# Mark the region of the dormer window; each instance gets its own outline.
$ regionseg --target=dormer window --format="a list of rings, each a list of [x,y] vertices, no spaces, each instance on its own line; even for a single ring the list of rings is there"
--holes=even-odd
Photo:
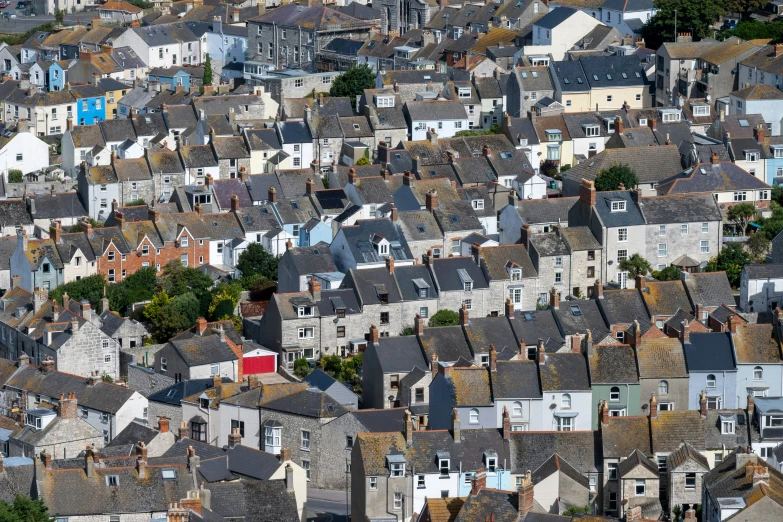
[[[783,158],[783,146],[773,146],[772,149],[774,154],[774,158],[779,159]]]
[[[596,137],[600,135],[600,129],[598,125],[592,124],[586,124],[584,125],[583,126],[584,132],[587,137]]]
[[[698,105],[692,107],[692,111],[694,116],[709,116],[710,112],[710,107],[707,105]]]
[[[561,131],[557,129],[552,129],[550,130],[545,130],[547,142],[548,141],[553,142],[561,142],[563,138],[562,137],[562,131]]]
[[[613,133],[615,132],[615,119],[605,118],[604,120],[604,124],[606,125],[608,133],[612,134]]]
[[[298,317],[312,317],[314,313],[314,307],[312,306],[299,306],[297,310],[297,313]]]
[[[465,269],[457,269],[458,275],[463,285],[463,290],[467,292],[472,291],[473,285],[473,280]]]
[[[376,96],[376,106],[379,108],[391,108],[395,107],[395,96]]]
[[[497,472],[497,457],[494,452],[491,455],[485,452],[485,460],[488,472],[493,473]]]
[[[472,291],[472,287],[473,285],[472,281],[468,282],[464,282],[463,284],[464,288],[464,291],[468,292]]]
[[[759,161],[759,157],[760,155],[758,151],[755,151],[747,150],[745,151],[744,152],[745,156],[745,160],[751,162],[755,162]]]
[[[622,212],[626,211],[626,201],[612,201],[611,204],[611,211],[614,212]]]
[[[522,277],[522,269],[520,268],[512,268],[510,271],[511,280],[514,281],[521,281]]]
[[[405,458],[401,455],[388,455],[387,460],[389,465],[390,473],[390,477],[404,477],[405,473]]]
[[[721,434],[727,435],[731,435],[735,434],[735,423],[733,419],[729,420],[724,420],[726,419],[721,418]]]
[[[447,458],[439,458],[438,461],[439,461],[439,465],[440,475],[445,477],[449,476],[450,468],[450,460]]]
[[[638,121],[640,127],[642,127],[647,126],[648,122],[647,118],[640,118]]]
[[[459,98],[470,98],[471,96],[471,89],[466,87],[459,87],[458,92]]]
[[[117,475],[108,475],[106,478],[107,485],[112,486],[118,486],[119,484],[119,476]]]
[[[681,114],[679,110],[673,109],[664,110],[660,111],[661,113],[661,118],[663,123],[670,123],[677,122],[681,121]]]
[[[475,210],[483,210],[484,208],[484,200],[482,199],[475,199],[477,200],[472,200],[472,205]]]
[[[27,414],[25,416],[25,425],[30,426],[37,429],[41,429],[42,425],[42,421],[41,417]]]

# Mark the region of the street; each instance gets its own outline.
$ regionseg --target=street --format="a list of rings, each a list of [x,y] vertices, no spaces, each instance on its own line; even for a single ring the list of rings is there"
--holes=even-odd
[[[26,16],[22,15],[23,10],[16,10],[17,3],[13,0],[6,8],[0,9],[0,12],[8,14],[9,18],[4,17],[0,18],[0,33],[10,34],[11,33],[23,33],[33,28],[54,20],[54,15],[46,15]],[[65,14],[64,25],[76,25],[80,20],[82,25],[87,25],[94,18],[98,16],[97,11],[86,11],[81,13],[71,14]],[[16,15],[16,18],[10,18],[11,15]]]
[[[306,514],[306,520],[310,522],[347,522],[346,495],[344,491],[321,490],[315,489],[308,489],[308,496],[305,508]],[[350,502],[350,493],[348,496],[348,502]]]

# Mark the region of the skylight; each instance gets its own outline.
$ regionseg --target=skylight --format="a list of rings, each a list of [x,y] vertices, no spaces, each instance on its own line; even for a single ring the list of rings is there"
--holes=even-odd
[[[583,314],[579,306],[580,305],[572,305],[570,306],[572,314],[575,316],[579,316],[583,315]]]
[[[176,479],[176,470],[174,469],[162,469],[161,474],[162,478],[167,480]]]
[[[742,119],[740,120],[739,121],[739,125],[742,127],[749,127],[750,124],[749,124],[748,120]]]

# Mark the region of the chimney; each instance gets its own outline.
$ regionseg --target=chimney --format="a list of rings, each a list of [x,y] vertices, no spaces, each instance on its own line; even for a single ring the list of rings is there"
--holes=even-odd
[[[482,489],[486,489],[486,473],[483,468],[474,473],[472,480],[472,486],[470,494],[474,496],[478,494]]]
[[[160,433],[168,433],[169,431],[169,418],[165,417],[166,416],[161,416],[158,420],[158,429]]]
[[[532,512],[534,507],[534,485],[533,485],[531,472],[528,469],[518,491],[518,500],[519,520],[523,520],[526,515]]]
[[[36,287],[33,294],[33,299],[34,313],[38,313],[44,305],[48,300],[48,289],[44,288],[40,288]]]
[[[752,481],[754,487],[761,483],[765,483],[765,485],[769,486],[770,476],[768,467],[756,464],[754,467]]]
[[[615,119],[615,133],[617,134],[621,134],[624,130],[623,123],[622,119],[618,116]]]
[[[760,123],[759,123],[756,129],[754,129],[754,137],[756,141],[760,144],[763,144],[765,140],[765,131],[764,124]]]
[[[348,184],[355,185],[356,183],[356,172],[355,168],[351,167],[349,170],[348,175]]]
[[[574,334],[571,338],[571,352],[574,353],[578,353],[576,354],[582,353],[581,348],[581,336],[578,334]]]
[[[239,10],[236,8],[235,7],[232,11],[232,23],[237,24],[235,23],[239,23],[240,19],[239,14]]]
[[[150,207],[148,213],[148,219],[154,223],[158,223],[159,213],[154,207]]]
[[[393,85],[393,89],[395,93],[399,93],[399,86],[397,81],[395,79],[395,81]]]
[[[422,262],[425,266],[429,267],[431,264],[434,258],[433,257],[433,253],[432,249],[429,249],[426,253],[422,255]]]
[[[52,470],[52,456],[44,449],[40,454],[42,464],[46,470]],[[3,471],[2,466],[2,457],[0,454],[0,473],[4,472]]]
[[[727,329],[730,333],[735,334],[737,333],[737,328],[738,322],[734,315],[733,314],[728,316],[727,323]]]
[[[650,405],[650,418],[653,419],[657,419],[658,415],[658,404],[655,392],[651,394]]]
[[[290,463],[285,466],[285,479],[286,489],[288,493],[294,492],[295,487],[294,483],[294,479],[293,468]]]
[[[203,317],[199,317],[196,322],[195,329],[195,331],[198,335],[202,336],[206,330],[207,328],[207,322],[205,318]]]
[[[377,149],[377,158],[378,162],[382,165],[386,165],[389,161],[389,145],[384,141],[379,141]]]
[[[229,448],[233,448],[241,444],[241,437],[239,428],[233,428],[231,432],[228,436],[228,444]]]
[[[434,189],[426,193],[426,209],[432,213],[438,208],[438,195],[437,190]]]
[[[748,394],[747,403],[747,411],[748,417],[749,419],[753,419],[754,414],[755,410],[755,400],[753,394],[751,393],[752,394]]]
[[[64,293],[62,297],[62,301],[63,309],[69,309],[70,298],[67,293]]]
[[[205,177],[205,187],[210,187],[212,186],[213,178],[211,174],[207,174]]]
[[[438,139],[438,135],[435,131],[434,129],[429,129],[426,133],[426,139],[432,144],[437,145]]]
[[[87,478],[93,478],[94,474],[94,464],[95,464],[93,451],[88,447],[85,453],[84,460],[85,458],[85,470]]]
[[[642,520],[642,509],[640,505],[635,505],[625,510],[627,511],[625,512],[626,516],[626,522],[637,522]]]
[[[182,421],[178,431],[178,439],[181,440],[188,438],[189,430],[185,421]]]
[[[405,170],[403,174],[403,185],[410,186],[411,186],[412,177],[412,173],[410,171],[406,170]]]
[[[73,122],[72,118],[67,118],[66,121],[66,130],[72,130],[73,128]]]
[[[680,337],[683,344],[690,343],[690,327],[687,319],[681,323],[681,329],[682,329]]]
[[[235,194],[231,196],[231,200],[230,207],[232,212],[236,212],[239,211],[240,207],[239,197]]]
[[[435,378],[438,373],[438,360],[437,353],[433,352],[431,356],[430,369],[431,375],[431,379],[435,380]]]
[[[463,304],[459,312],[459,323],[461,326],[465,326],[469,324],[469,312],[466,305],[464,304]]]
[[[77,318],[76,317],[72,317],[71,320],[71,331],[73,332],[77,332],[79,329],[79,322]]]
[[[319,302],[321,299],[321,285],[319,281],[312,277],[308,282],[308,290],[311,295],[312,300],[315,302]]]
[[[114,216],[115,222],[116,220],[117,225],[120,229],[124,228],[125,222],[124,215],[123,213],[118,211],[119,212],[115,212]]]
[[[632,338],[633,346],[638,349],[640,347],[642,334],[640,325],[638,320],[634,320],[633,327],[633,334]]]
[[[108,297],[106,295],[106,289],[104,286],[104,294],[102,298],[101,299],[101,313],[104,313],[110,311],[110,305]]]
[[[286,247],[286,251],[287,251],[293,248],[293,243],[289,240],[287,240],[285,245]]]
[[[313,195],[315,191],[315,184],[312,178],[307,178],[306,183],[306,194],[311,195]]]
[[[280,452],[279,457],[280,462],[287,462],[291,460],[291,449],[289,448],[281,448]]]
[[[655,131],[657,127],[657,120],[655,117],[648,119],[648,127],[653,131]]]
[[[707,400],[706,391],[702,390],[699,402],[700,406],[700,413],[702,418],[706,418],[707,414]]]
[[[92,313],[91,305],[89,301],[84,298],[80,303],[80,315],[89,321],[91,319]]]
[[[377,326],[373,324],[370,328],[370,341],[375,344],[379,344],[379,332]]]
[[[559,306],[559,301],[560,297],[555,287],[552,287],[550,291],[550,304],[553,308],[557,309]]]
[[[453,439],[456,443],[461,441],[461,425],[457,408],[453,408],[451,417],[452,431]]]
[[[519,350],[518,357],[516,357],[520,360],[528,360],[527,347],[526,343],[524,339],[520,339],[519,344]]]
[[[532,235],[528,224],[523,224],[520,231],[521,240],[520,238],[521,243],[528,252],[530,251],[530,240]]]
[[[608,425],[609,423],[610,412],[609,411],[608,405],[605,399],[601,401],[602,407],[600,418],[600,423],[603,425]]]
[[[11,288],[13,289],[19,287],[20,281],[20,277],[17,275],[15,275],[11,277]]]
[[[50,356],[46,356],[42,362],[41,367],[43,373],[50,373],[54,370],[55,364],[54,359]]]
[[[182,509],[186,510],[191,510],[201,516],[202,510],[202,506],[200,496],[198,490],[188,490],[186,499],[181,499],[180,502]]]
[[[480,265],[481,246],[476,242],[471,245],[471,253],[473,260],[475,264]]]
[[[78,407],[76,396],[74,392],[69,392],[67,397],[62,394],[60,395],[59,406],[59,417],[63,419],[77,419]]]
[[[638,274],[635,276],[635,280],[636,288],[641,291],[642,290],[646,287],[646,277],[642,274]]]
[[[584,205],[591,207],[595,205],[596,201],[596,191],[594,182],[583,178],[581,181],[580,190],[580,202]]]
[[[492,150],[490,146],[488,145],[484,145],[482,148],[482,154],[487,157],[491,156],[492,152]]]
[[[546,356],[544,348],[544,344],[543,339],[539,338],[537,342],[537,348],[538,362],[541,366],[546,364]]]
[[[391,214],[391,218],[392,222],[397,222],[399,218],[399,212],[397,208],[392,203]]]
[[[603,287],[602,283],[600,279],[597,279],[594,284],[593,293],[593,297],[596,299],[603,299]]]
[[[386,267],[389,274],[394,274],[395,267],[394,260],[394,259],[390,256],[386,258]]]
[[[505,303],[505,314],[508,319],[514,319],[514,307],[511,298],[507,297]]]
[[[193,446],[188,446],[187,451],[188,463],[188,467],[191,472],[200,467],[200,457],[196,455],[195,448],[194,450]]]
[[[203,206],[199,203],[198,202],[195,206],[195,210],[196,212],[199,216],[201,219],[203,216]],[[233,198],[232,200],[232,205],[233,203]]]
[[[275,188],[276,187],[270,187],[268,191],[268,201],[271,203],[276,203],[277,201],[277,192]]]
[[[92,226],[88,219],[84,219],[81,223],[83,229],[87,237],[90,238],[92,237]]]
[[[246,183],[247,182],[249,178],[249,174],[247,168],[248,167],[242,166],[239,171],[239,178],[241,182]]]
[[[216,374],[212,376],[212,387],[218,390],[218,393],[222,388],[222,376]]]
[[[497,372],[497,353],[494,345],[490,343],[489,352],[489,367],[491,372]]]
[[[404,435],[407,447],[412,445],[413,429],[412,415],[410,411],[406,409],[404,413]]]
[[[62,230],[60,222],[53,221],[50,226],[50,237],[55,243],[59,244],[62,242],[61,235]]]

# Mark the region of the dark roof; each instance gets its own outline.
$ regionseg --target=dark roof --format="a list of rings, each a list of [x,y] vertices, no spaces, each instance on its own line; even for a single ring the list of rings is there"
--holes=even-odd
[[[318,390],[311,389],[307,389],[263,404],[260,408],[291,413],[308,417],[323,418],[338,417],[347,411],[345,408],[327,394]]]
[[[545,341],[545,346],[551,342],[559,345],[563,345],[565,341],[560,331],[552,308],[548,308],[544,310],[528,311],[515,311],[513,319],[509,319],[517,339],[524,342],[526,346],[533,346],[537,344],[537,339],[540,338]]]
[[[760,264],[752,263],[744,266],[743,269],[747,274],[748,278],[753,279],[762,279],[779,278],[783,277],[783,264]]]
[[[684,344],[685,359],[689,372],[724,371],[737,371],[730,334],[721,332],[711,332],[709,333],[690,333],[690,342]]]
[[[328,244],[320,241],[318,244],[310,246],[302,246],[289,249],[283,256],[290,258],[300,275],[309,274],[320,272],[337,272],[338,270],[335,264]]]
[[[637,370],[635,352],[629,345],[595,345],[593,355],[588,357],[590,370],[590,379],[592,383],[602,384],[629,383],[639,383],[639,376]]]
[[[416,336],[401,336],[395,337],[381,338],[377,344],[370,345],[375,351],[383,373],[401,373],[410,372],[413,368],[428,369],[429,365],[425,358]]]
[[[452,257],[448,258],[440,258],[432,260],[432,268],[438,283],[439,291],[462,291],[464,288],[464,284],[459,273],[466,273],[471,279],[473,283],[473,290],[485,289],[490,287],[481,269],[475,262],[472,257]]]
[[[447,326],[445,327],[426,327],[423,335],[419,337],[425,356],[426,361],[430,361],[433,354],[437,354],[438,361],[442,362],[453,363],[457,361],[461,358],[468,361],[473,360],[473,356],[468,345],[462,326]]]
[[[427,299],[436,299],[438,296],[437,288],[427,267],[423,265],[413,265],[411,266],[403,266],[395,268],[395,278],[397,282],[397,286],[404,301],[415,301],[421,299],[418,286],[419,280],[423,281],[428,286]]]
[[[603,299],[598,299],[597,301],[609,325],[612,326],[623,324],[632,324],[634,320],[641,319],[649,319],[643,300],[637,289],[621,289],[619,290],[605,290],[603,294]]]
[[[625,458],[638,448],[644,455],[653,456],[651,442],[649,422],[648,417],[632,417],[609,417],[608,424],[602,424],[600,432],[604,458]]]
[[[711,194],[686,194],[688,195],[647,197],[641,199],[640,205],[643,214],[648,224],[687,223],[715,221],[722,220],[721,213],[715,200]]]
[[[600,311],[596,300],[580,301],[567,301],[561,302],[555,311],[556,317],[564,335],[581,334],[585,334],[586,330],[590,330],[594,339],[598,340],[610,332]]]
[[[477,317],[469,318],[469,322],[464,326],[465,334],[473,350],[474,354],[479,353],[488,353],[490,350],[490,346],[494,346],[496,351],[500,352],[507,347],[518,352],[518,344],[514,333],[505,316],[497,316],[495,317]]]
[[[371,432],[395,432],[404,430],[404,418],[405,408],[390,408],[392,409],[374,410],[358,410],[350,412],[366,429],[360,431]]]
[[[546,364],[538,364],[542,389],[545,392],[556,391],[567,391],[590,390],[590,383],[587,365],[584,355],[580,353],[563,352],[546,354]]]
[[[664,315],[674,315],[679,308],[691,310],[691,306],[684,286],[681,280],[673,281],[646,281],[645,286],[641,291],[641,295],[651,316]]]
[[[136,422],[130,422],[127,427],[114,437],[107,446],[108,447],[123,446],[131,444],[135,444],[140,441],[147,445],[161,432],[148,426],[143,425]]]
[[[190,367],[219,362],[236,360],[237,356],[230,348],[226,342],[221,342],[219,335],[209,335],[204,337],[196,336],[185,339],[172,339],[170,343],[180,355],[188,366]]]
[[[679,449],[681,443],[686,442],[690,444],[699,451],[705,451],[705,440],[704,421],[698,410],[675,410],[673,411],[659,411],[657,418],[650,420],[650,432],[652,444],[652,450],[657,453],[673,452]]]
[[[543,465],[555,454],[568,463],[581,473],[594,472],[601,470],[603,466],[598,432],[589,431],[553,432],[512,432],[509,440],[510,452],[510,461],[509,468],[513,474],[520,474],[530,470],[536,470]]]
[[[541,27],[547,29],[553,29],[569,18],[577,13],[577,10],[570,7],[559,7],[558,9],[554,9],[533,23],[537,27]]]
[[[667,179],[661,181],[658,186],[658,192],[662,194],[681,194],[707,192],[719,192],[743,190],[749,190],[770,189],[768,185],[732,162],[724,161],[717,164],[707,163],[700,163]]]
[[[493,395],[496,400],[501,399],[528,398],[542,398],[539,380],[537,365],[532,361],[498,361],[496,364],[496,371],[491,373]]]
[[[715,307],[723,305],[733,306],[735,303],[733,294],[725,272],[705,272],[701,273],[688,274],[685,283],[691,302],[695,305],[700,305],[710,307]]]
[[[568,215],[571,208],[579,201],[579,197],[566,197],[562,198],[539,199],[529,200],[520,200],[517,207],[517,211],[523,222],[527,224],[564,223],[568,223]]]
[[[197,393],[213,386],[213,379],[193,379],[179,382],[168,387],[148,397],[148,400],[158,402],[179,406],[184,398],[189,397]],[[223,384],[232,382],[231,378],[223,377],[222,380]]]
[[[594,207],[605,227],[609,228],[633,226],[645,224],[644,217],[633,200],[630,191],[612,191],[608,192],[596,192],[596,203]],[[612,203],[616,201],[625,201],[625,211],[618,211],[612,212]]]
[[[658,466],[654,463],[645,455],[637,449],[630,454],[625,460],[621,461],[618,467],[619,476],[624,477],[629,473],[633,471],[636,467],[640,466],[644,467],[655,474],[659,474]]]

